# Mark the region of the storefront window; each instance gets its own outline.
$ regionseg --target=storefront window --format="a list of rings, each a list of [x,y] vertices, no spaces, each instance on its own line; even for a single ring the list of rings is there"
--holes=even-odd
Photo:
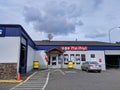
[[[71,60],[74,64],[75,58],[74,54],[70,54],[70,62]]]
[[[91,54],[91,58],[95,58],[95,54]]]
[[[76,54],[76,64],[80,64],[80,54]]]
[[[57,61],[56,56],[52,56],[52,65],[56,65],[57,64],[56,59]]]
[[[69,57],[68,54],[64,54],[64,64],[68,64]]]
[[[81,54],[81,59],[82,61],[86,61],[86,59],[85,54]]]
[[[63,55],[59,54],[58,57],[58,64],[61,64],[63,59]]]

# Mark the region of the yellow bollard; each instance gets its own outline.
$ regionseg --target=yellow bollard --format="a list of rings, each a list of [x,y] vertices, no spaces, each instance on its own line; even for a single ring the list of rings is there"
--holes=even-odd
[[[74,62],[70,61],[68,63],[68,68],[72,69],[73,67],[73,63]]]

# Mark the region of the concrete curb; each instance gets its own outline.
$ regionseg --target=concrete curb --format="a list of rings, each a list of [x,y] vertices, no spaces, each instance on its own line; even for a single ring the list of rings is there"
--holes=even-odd
[[[19,83],[23,82],[23,80],[0,80],[0,83]]]

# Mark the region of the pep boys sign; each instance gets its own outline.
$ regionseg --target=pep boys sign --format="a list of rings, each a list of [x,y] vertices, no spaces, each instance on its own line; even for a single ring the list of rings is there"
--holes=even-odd
[[[60,48],[61,50],[70,51],[87,51],[88,49],[88,47],[86,46],[61,46]]]

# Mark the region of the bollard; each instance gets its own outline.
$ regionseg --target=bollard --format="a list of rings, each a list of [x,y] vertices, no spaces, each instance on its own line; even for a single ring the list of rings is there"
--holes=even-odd
[[[73,62],[71,61],[68,62],[68,67],[69,69],[73,69]]]

